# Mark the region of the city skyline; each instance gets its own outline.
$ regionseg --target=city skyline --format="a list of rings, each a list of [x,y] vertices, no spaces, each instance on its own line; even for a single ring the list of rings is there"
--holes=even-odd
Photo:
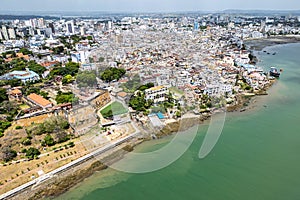
[[[1,5],[0,12],[9,11],[22,11],[26,12],[35,11],[74,11],[72,12],[83,11],[85,12],[90,11],[121,12],[165,12],[188,11],[218,11],[230,9],[251,10],[300,10],[300,2],[295,0],[283,1],[270,1],[272,0],[262,1],[254,0],[250,2],[241,2],[237,0],[219,1],[212,2],[207,0],[196,1],[194,0],[187,0],[183,1],[179,0],[165,0],[161,1],[157,0],[113,0],[109,1],[99,0],[65,0],[61,1],[57,0],[44,0],[46,1],[32,0],[23,1],[15,0],[2,0]]]

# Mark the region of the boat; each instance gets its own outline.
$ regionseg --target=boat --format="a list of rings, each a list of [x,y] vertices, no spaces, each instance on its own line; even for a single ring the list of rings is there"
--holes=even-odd
[[[276,69],[278,68],[272,67],[271,68],[269,74],[270,72],[270,76],[277,77],[281,76],[280,75],[280,72]]]

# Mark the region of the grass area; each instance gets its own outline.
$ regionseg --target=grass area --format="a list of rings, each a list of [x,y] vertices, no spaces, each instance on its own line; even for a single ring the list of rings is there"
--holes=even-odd
[[[30,108],[31,107],[26,104],[23,104],[19,106],[21,110],[25,110]]]
[[[125,108],[124,107],[121,103],[117,102],[114,102],[108,106],[101,111],[101,113],[103,116],[104,117],[111,117],[113,115],[118,115],[123,114],[128,112],[129,111]]]

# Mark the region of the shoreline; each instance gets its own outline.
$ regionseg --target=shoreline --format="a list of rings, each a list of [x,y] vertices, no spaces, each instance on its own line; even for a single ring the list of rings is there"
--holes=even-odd
[[[46,181],[41,183],[33,189],[29,188],[21,192],[10,198],[11,199],[28,199],[55,198],[75,187],[78,183],[91,176],[96,172],[101,171],[107,168],[107,166],[100,162],[96,157],[90,160],[64,172]],[[203,124],[203,122],[211,118],[215,113],[213,112],[206,115],[193,115],[192,117],[182,118],[181,119],[168,124],[157,134],[158,138],[161,138],[168,135],[172,135],[176,132],[185,130],[193,126]],[[146,138],[143,140],[139,140],[135,139],[124,143],[114,149],[99,156],[111,163],[113,163],[123,158],[126,153],[120,150],[126,149],[128,152],[133,151],[136,146],[147,140]],[[239,98],[238,104],[227,108],[226,112],[230,112],[239,113],[253,109],[255,102],[255,97],[262,95],[267,95],[266,92],[276,81],[271,81],[266,87],[262,89],[263,93],[261,94],[257,94],[253,97],[246,97],[239,94]],[[250,40],[246,41],[245,42],[247,46],[254,50],[259,51],[263,50],[266,47],[281,44],[300,43],[300,37],[295,39],[295,37],[281,37],[279,42],[277,37],[273,38],[269,38],[256,40],[251,40],[255,42],[255,46],[252,47],[250,44],[247,44]]]
[[[117,148],[96,157],[90,160],[64,172],[46,181],[41,183],[33,189],[29,188],[24,191],[17,194],[10,199],[15,200],[22,198],[23,200],[25,195],[27,200],[34,200],[44,198],[48,198],[52,199],[61,195],[65,193],[71,189],[77,186],[77,184],[92,176],[94,173],[99,172],[108,168],[109,167],[101,162],[101,161],[105,160],[105,164],[106,163],[112,164],[120,160],[129,152],[133,151],[136,147],[144,142],[149,140],[149,138],[145,138],[142,140],[135,139],[122,144]],[[177,131],[184,131],[194,126],[203,124],[219,111],[205,115],[195,115],[188,117],[172,122],[168,124],[161,130],[157,134],[157,139],[160,139],[166,136],[174,135]],[[252,109],[251,104],[251,101],[255,98],[251,97],[252,98],[246,98],[238,104],[238,108],[227,112],[234,113],[240,113],[241,109],[250,110]],[[248,102],[247,106],[243,106],[245,102]]]
[[[284,35],[282,36],[272,36],[265,38],[254,39],[250,39],[244,40],[244,42],[248,47],[249,45],[250,50],[258,51],[262,51],[265,48],[270,46],[274,46],[278,45],[287,44],[300,43],[300,35]]]

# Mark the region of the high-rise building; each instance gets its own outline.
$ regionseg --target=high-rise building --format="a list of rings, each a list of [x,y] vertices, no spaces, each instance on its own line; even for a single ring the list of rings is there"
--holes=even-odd
[[[38,25],[37,21],[34,17],[34,19],[30,19],[30,23],[33,28],[36,28]]]
[[[37,18],[37,25],[39,28],[43,28],[45,26],[44,19],[43,18],[39,18],[38,20]]]
[[[35,35],[34,29],[31,27],[29,27],[28,32],[30,36],[31,34],[31,36]]]
[[[52,33],[52,29],[50,28],[46,28],[45,31],[46,36],[49,37],[50,37],[50,35],[54,34]]]
[[[66,28],[68,33],[72,34],[76,33],[75,32],[74,22],[72,21],[68,21],[70,22],[66,22]]]
[[[108,30],[111,30],[112,28],[112,22],[110,21],[109,20],[107,26],[108,24]]]
[[[80,32],[82,36],[86,35],[86,32],[85,27],[81,27],[80,30]]]
[[[14,29],[13,28],[9,28],[8,30],[9,38],[12,39],[16,39],[16,34]]]
[[[0,28],[0,40],[3,40],[3,37],[1,32],[2,32]]]
[[[199,29],[199,24],[196,20],[194,23],[194,31],[198,31]]]
[[[49,28],[51,28],[52,33],[55,34],[55,30],[54,25],[51,21],[51,23],[49,23]]]
[[[3,25],[2,28],[2,32],[4,40],[9,40],[9,38],[6,26]]]
[[[36,29],[37,33],[37,35],[43,35],[41,33],[41,29]]]

